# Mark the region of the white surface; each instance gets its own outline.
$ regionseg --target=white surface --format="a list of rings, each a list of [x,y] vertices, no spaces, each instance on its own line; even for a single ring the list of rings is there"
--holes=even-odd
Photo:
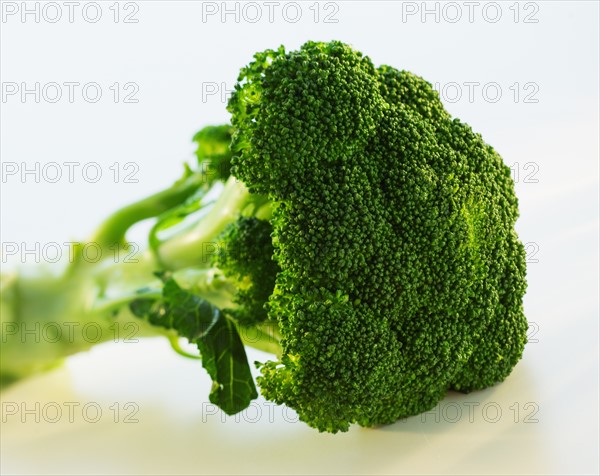
[[[476,15],[473,22],[402,21],[401,2],[338,2],[337,24],[315,23],[309,19],[311,2],[302,4],[304,19],[293,25],[276,16],[274,23],[203,21],[200,2],[139,2],[138,23],[36,22],[1,22],[1,82],[98,82],[106,95],[115,81],[139,84],[138,104],[43,102],[2,101],[0,150],[3,162],[99,162],[107,178],[93,185],[82,180],[52,184],[9,180],[2,184],[2,242],[61,242],[86,236],[103,215],[133,199],[162,188],[179,175],[179,164],[191,154],[190,136],[203,125],[227,121],[223,103],[214,97],[202,102],[202,82],[233,84],[238,70],[258,50],[281,44],[293,49],[307,40],[341,39],[370,55],[376,64],[385,63],[420,74],[433,83],[498,82],[503,98],[494,104],[477,96],[446,104],[449,110],[482,134],[510,164],[536,163],[538,183],[517,183],[521,212],[518,228],[522,241],[537,243],[539,262],[529,264],[525,313],[538,330],[511,378],[497,387],[469,395],[452,394],[438,407],[439,422],[432,413],[379,429],[353,428],[348,434],[322,435],[295,421],[292,414],[259,402],[262,417],[249,412],[238,422],[230,417],[225,423],[206,406],[209,381],[198,363],[177,357],[161,339],[134,344],[107,344],[71,359],[65,368],[23,383],[2,394],[2,402],[96,402],[105,416],[97,423],[88,423],[76,412],[73,424],[65,417],[54,423],[6,418],[1,433],[1,474],[416,474],[598,474],[598,2],[538,2],[537,24],[514,23],[511,2],[501,3],[503,19],[493,24]],[[138,184],[113,183],[108,174],[111,163],[139,163]],[[114,423],[110,404],[137,403],[139,423]],[[511,84],[536,83],[538,103],[514,102]],[[102,3],[104,15],[110,15],[110,3]],[[492,424],[497,407],[503,414]],[[455,423],[457,408],[463,414]]]

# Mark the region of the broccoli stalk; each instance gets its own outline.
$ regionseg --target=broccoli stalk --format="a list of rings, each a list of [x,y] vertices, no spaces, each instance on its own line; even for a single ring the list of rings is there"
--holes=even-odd
[[[137,255],[136,262],[114,263],[110,259],[94,264],[84,262],[80,257],[60,275],[53,274],[49,269],[39,270],[34,274],[24,272],[1,275],[0,299],[2,308],[1,312],[0,382],[4,385],[60,364],[65,357],[90,348],[95,344],[129,336],[136,337],[168,334],[135,318],[123,305],[134,297],[136,288],[146,284],[154,268],[154,260],[149,253]]]
[[[175,236],[158,246],[157,251],[158,259],[166,269],[177,269],[192,266],[208,266],[217,249],[219,236],[228,225],[237,221],[240,216],[253,217],[268,220],[271,214],[271,204],[267,198],[259,195],[250,194],[244,184],[233,177],[229,177],[215,204],[201,220],[185,232]]]
[[[238,281],[227,278],[215,264],[221,245],[218,237],[241,216],[266,218],[270,217],[270,203],[265,197],[250,195],[242,183],[206,167],[207,154],[217,152],[223,162],[223,149],[228,150],[230,134],[222,135],[230,126],[210,126],[195,136],[201,139],[198,171],[186,166],[184,176],[167,189],[116,211],[103,222],[86,242],[78,243],[71,248],[69,262],[64,270],[45,268],[33,273],[27,269],[20,273],[14,272],[1,275],[0,301],[2,308],[0,382],[2,386],[58,365],[69,355],[86,350],[99,343],[127,337],[166,336],[176,351],[192,358],[177,345],[180,332],[139,318],[134,311],[136,302],[162,299],[165,281],[154,274],[161,270],[168,270],[172,279],[181,289],[218,308],[233,314],[239,306],[236,300]],[[154,247],[135,254],[127,251],[126,233],[134,224],[149,218],[157,218],[157,225],[167,223],[167,228],[191,210],[205,211],[204,216],[191,226],[180,229],[165,240],[154,239]],[[277,329],[272,323],[256,322],[245,326],[230,319],[236,326],[242,343],[274,354],[280,354]],[[223,188],[216,203],[202,203],[212,188]],[[86,245],[93,245],[93,257],[86,256]],[[219,132],[218,141],[226,141],[224,146],[213,138],[215,131]],[[98,255],[106,257],[96,261]]]
[[[184,177],[167,189],[121,209],[104,221],[88,241],[74,245],[69,251],[69,262],[63,271],[44,267],[33,274],[27,269],[20,273],[14,272],[0,276],[1,326],[1,348],[0,384],[4,385],[60,364],[65,357],[90,348],[95,344],[115,339],[122,334],[139,336],[169,333],[143,323],[124,308],[124,304],[135,298],[137,288],[148,285],[158,265],[152,254],[147,252],[132,256],[126,252],[125,233],[134,224],[144,219],[156,216],[187,199],[204,186],[203,177],[187,169]],[[87,244],[93,244],[93,257],[86,256]],[[171,331],[170,339],[177,335]],[[106,257],[97,261],[97,256]]]

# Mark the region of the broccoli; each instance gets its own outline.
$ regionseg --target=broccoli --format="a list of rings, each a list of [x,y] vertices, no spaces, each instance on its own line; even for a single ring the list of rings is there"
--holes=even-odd
[[[467,125],[450,116],[429,83],[414,74],[387,66],[375,67],[368,57],[337,40],[329,43],[307,42],[298,51],[266,50],[242,69],[228,105],[232,124],[204,129],[196,135],[198,168],[186,167],[184,177],[167,191],[132,205],[108,219],[93,238],[106,247],[125,241],[125,232],[135,221],[155,216],[149,249],[131,270],[136,276],[124,287],[121,262],[102,270],[77,258],[67,270],[67,276],[76,276],[76,289],[92,288],[103,305],[92,309],[81,300],[69,315],[80,310],[81,316],[144,322],[147,332],[167,335],[178,352],[177,335],[197,344],[205,368],[214,381],[210,399],[229,414],[243,410],[257,394],[243,346],[251,346],[275,354],[275,359],[260,363],[257,382],[263,397],[296,410],[301,420],[320,431],[347,431],[352,424],[375,427],[432,409],[450,389],[468,393],[504,381],[523,354],[527,328],[522,302],[526,287],[525,252],[514,230],[519,211],[510,171],[496,151]],[[39,299],[64,309],[61,292],[39,293]],[[20,377],[18,366],[3,367],[2,379],[9,380]],[[105,288],[115,287],[131,290],[110,301]],[[20,292],[3,292],[3,305],[19,298]],[[18,319],[30,319],[17,304]]]
[[[230,177],[231,161],[231,155],[230,144],[233,131],[231,125],[222,125],[218,126],[207,126],[194,135],[193,140],[197,145],[196,154],[200,167],[204,168],[203,172],[207,178],[207,182],[213,184],[216,180],[225,181]]]

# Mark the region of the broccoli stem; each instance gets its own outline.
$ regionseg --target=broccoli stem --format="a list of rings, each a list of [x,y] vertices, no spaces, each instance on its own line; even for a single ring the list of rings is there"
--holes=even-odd
[[[103,263],[99,266],[85,266],[58,276],[38,270],[37,274],[14,273],[0,276],[0,300],[1,310],[0,383],[7,384],[57,366],[68,356],[89,349],[97,344],[113,340],[149,336],[170,335],[163,330],[140,320],[131,313],[124,304],[137,296],[132,292],[123,293],[120,288],[123,282],[117,275],[128,276],[134,281],[126,286],[132,288],[148,280],[144,272],[148,264],[144,259],[137,264],[129,263]],[[108,288],[105,281],[110,281],[110,275],[115,276],[115,283]]]
[[[104,250],[117,245],[125,244],[125,234],[131,226],[145,219],[154,217],[183,202],[208,182],[203,174],[193,173],[192,174],[174,183],[171,187],[122,208],[111,215],[100,225],[89,241],[97,244]]]
[[[217,238],[229,223],[233,223],[250,203],[250,194],[244,185],[233,177],[230,177],[217,201],[209,212],[196,224],[191,228],[167,240],[160,245],[157,253],[159,262],[167,269],[178,269],[192,266],[197,267],[209,267],[219,245]]]
[[[160,282],[152,273],[160,268],[151,252],[139,253],[131,262],[113,262],[109,259],[97,263],[71,268],[61,275],[43,274],[41,269],[33,276],[17,273],[5,274],[0,277],[1,341],[0,387],[57,366],[68,356],[87,350],[97,344],[117,339],[162,336],[167,337],[177,352],[189,355],[175,344],[176,332],[153,326],[133,315],[128,308],[129,303],[141,297],[152,299],[161,297]],[[182,287],[221,308],[234,308],[233,298],[235,291],[233,284],[226,280],[218,269],[188,269],[175,271],[173,275]],[[276,323],[263,323],[256,326],[237,326],[244,344],[262,351],[280,355],[279,336]]]
[[[111,259],[115,245],[124,245],[126,232],[134,224],[144,219],[157,216],[182,203],[208,183],[204,174],[193,173],[188,170],[186,176],[167,189],[123,208],[113,214],[100,225],[89,241],[98,244],[103,252],[104,259],[93,263],[85,259],[78,244],[73,251],[72,262],[59,276],[39,269],[33,274],[14,273],[0,276],[1,348],[0,385],[55,367],[70,355],[87,350],[98,343],[114,340],[118,328],[138,329],[133,337],[152,336],[167,336],[178,353],[187,354],[174,344],[175,332],[153,326],[133,315],[128,308],[129,303],[141,297],[139,290],[144,289],[143,298],[159,298],[161,282],[153,273],[165,269],[173,271],[175,279],[186,289],[222,309],[233,309],[236,286],[210,265],[219,245],[217,239],[226,226],[238,219],[241,214],[267,219],[271,214],[271,204],[266,197],[251,195],[243,184],[232,177],[227,181],[220,197],[206,215],[192,227],[180,231],[160,245],[154,252],[148,250],[126,259]],[[278,355],[282,352],[276,323],[263,323],[255,326],[237,326],[244,345]],[[81,332],[86,325],[100,330],[91,338]],[[62,335],[58,338],[43,333],[58,329]]]

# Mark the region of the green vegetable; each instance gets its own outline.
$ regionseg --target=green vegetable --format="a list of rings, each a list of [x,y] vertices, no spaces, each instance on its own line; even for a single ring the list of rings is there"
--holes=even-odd
[[[207,128],[198,133],[198,169],[187,168],[183,178],[167,191],[128,207],[107,220],[94,237],[105,247],[124,242],[126,230],[135,222],[153,215],[157,222],[150,235],[150,249],[135,267],[135,280],[118,273],[128,266],[122,263],[105,268],[76,260],[63,278],[48,279],[48,289],[17,280],[1,298],[16,321],[25,322],[66,309],[80,320],[98,317],[99,308],[143,322],[148,331],[186,337],[197,345],[214,387],[209,398],[229,414],[244,409],[256,395],[243,344],[276,354],[274,359],[260,364],[259,390],[269,400],[295,408],[302,420],[321,431],[346,431],[353,422],[366,427],[387,423],[431,409],[451,389],[467,392],[491,386],[505,379],[523,354],[527,327],[521,302],[526,289],[524,249],[515,232],[518,206],[510,171],[499,156],[476,132],[447,113],[431,85],[416,75],[387,66],[375,67],[369,59],[341,42],[322,43],[308,42],[297,51],[271,50],[256,54],[254,61],[242,69],[228,106],[232,125]],[[17,362],[28,350],[11,341],[3,347],[2,379],[13,380],[31,372],[31,367],[4,363],[5,346]],[[111,302],[102,287],[127,289]],[[56,356],[39,356],[39,362],[46,365]],[[64,355],[80,349],[64,348]]]

